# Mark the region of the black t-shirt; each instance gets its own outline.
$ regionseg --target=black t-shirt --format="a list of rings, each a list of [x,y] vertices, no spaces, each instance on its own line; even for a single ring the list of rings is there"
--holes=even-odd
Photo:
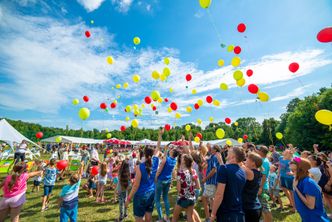
[[[262,177],[262,173],[259,171],[255,169],[253,169],[254,176],[253,180],[249,181],[247,180],[244,187],[242,194],[243,204],[243,209],[250,210],[260,209],[261,207],[260,201],[259,201],[258,197],[258,193]]]

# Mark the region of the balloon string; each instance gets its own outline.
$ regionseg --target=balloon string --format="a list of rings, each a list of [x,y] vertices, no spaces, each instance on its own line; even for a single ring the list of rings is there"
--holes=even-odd
[[[216,32],[218,39],[220,42],[221,43],[222,42],[220,33],[218,31],[215,23],[209,10],[210,9],[207,9],[207,13],[209,17],[211,23],[215,32]]]
[[[294,77],[298,80],[296,81],[300,81],[298,82],[303,86],[301,87],[305,87],[301,80],[296,76]]]

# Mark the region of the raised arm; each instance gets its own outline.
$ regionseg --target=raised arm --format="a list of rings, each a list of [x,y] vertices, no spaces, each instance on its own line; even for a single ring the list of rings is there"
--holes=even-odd
[[[164,132],[164,129],[161,129],[158,134],[158,139],[157,146],[155,150],[154,155],[158,156],[160,151],[160,145],[161,147],[160,143],[161,145],[162,136]]]
[[[195,149],[193,147],[192,140],[193,136],[191,130],[190,132],[188,140],[189,138],[189,148],[191,152]]]
[[[81,161],[81,165],[78,173],[79,175],[79,180],[81,180],[84,170],[84,161]]]
[[[141,179],[141,172],[138,166],[136,169],[135,183],[134,181],[134,183],[130,193],[129,194],[125,204],[126,206],[127,208],[131,200],[137,191],[139,187]]]
[[[32,172],[28,173],[28,178],[30,178],[36,176],[42,175],[43,171],[34,171],[36,172]]]

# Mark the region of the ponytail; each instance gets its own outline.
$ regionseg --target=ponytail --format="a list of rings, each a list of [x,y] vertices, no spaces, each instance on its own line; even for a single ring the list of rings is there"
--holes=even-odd
[[[20,176],[22,172],[23,172],[25,168],[25,164],[19,163],[13,167],[13,173],[11,177],[11,179],[8,185],[9,189],[10,191],[14,185],[17,181],[17,180]]]
[[[150,174],[152,170],[152,158],[154,151],[152,148],[148,147],[146,147],[144,151],[145,159],[145,168],[149,176],[150,176]]]

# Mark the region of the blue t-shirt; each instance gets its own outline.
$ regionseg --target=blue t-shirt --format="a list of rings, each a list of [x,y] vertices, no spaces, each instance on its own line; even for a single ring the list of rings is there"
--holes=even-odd
[[[207,167],[206,176],[210,174],[209,173],[213,170],[212,169],[216,168],[214,169],[218,170],[219,164],[217,157],[215,155],[211,155],[211,156],[207,161],[208,166]],[[216,173],[210,178],[206,181],[206,184],[208,185],[212,184],[210,185],[217,185],[217,170]]]
[[[44,185],[48,186],[52,186],[54,185],[56,180],[56,176],[58,172],[59,171],[55,168],[46,168],[44,176]]]
[[[280,190],[279,185],[276,185],[278,177],[276,173],[274,172],[272,173],[270,173],[269,178],[269,188],[272,189],[279,190],[279,188]]]
[[[253,169],[254,177],[252,181],[247,180],[245,184],[244,189],[242,193],[243,203],[243,209],[250,210],[254,210],[262,208],[258,197],[258,193],[261,182],[262,174],[261,172],[255,169]]]
[[[263,186],[264,191],[265,190],[268,190],[269,188],[269,183],[268,181],[270,169],[270,163],[267,158],[263,158],[262,161],[263,159],[262,168],[262,174],[266,176],[266,180]]]
[[[311,178],[307,177],[298,182],[298,183],[297,187],[302,194],[303,196],[307,195],[315,197],[315,206],[312,210],[307,207],[301,200],[296,191],[294,191],[294,195],[295,205],[297,210],[301,217],[303,222],[326,222],[330,221],[326,215],[322,199],[322,194],[320,189],[316,182]]]
[[[242,213],[242,195],[243,191],[246,181],[246,175],[243,169],[237,164],[227,164],[220,166],[217,175],[217,182],[219,183],[226,184],[224,194],[223,201],[218,209],[217,216],[218,217],[223,214],[232,212],[235,213]]]
[[[145,167],[145,162],[144,162],[139,165],[139,168],[141,172],[141,179],[139,187],[135,195],[143,195],[147,192],[153,191],[155,190],[155,186],[154,181],[157,170],[159,163],[159,158],[157,157],[153,157],[152,160],[152,168],[149,176],[148,174]]]
[[[172,176],[172,173],[177,161],[176,162],[176,158],[173,158],[169,156],[167,156],[165,164],[161,173],[160,174],[158,178],[158,181],[167,181],[171,180]]]
[[[287,160],[283,158],[280,158],[279,164],[280,176],[281,177],[285,177],[289,178],[294,176],[290,175],[287,174],[291,171],[290,168],[289,162],[290,164],[291,160]]]

